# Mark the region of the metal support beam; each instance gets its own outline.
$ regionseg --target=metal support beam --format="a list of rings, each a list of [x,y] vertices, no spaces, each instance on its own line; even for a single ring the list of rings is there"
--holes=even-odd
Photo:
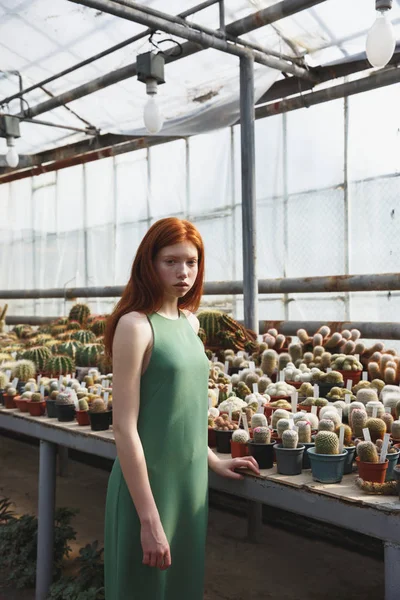
[[[332,322],[326,321],[260,321],[260,333],[266,333],[269,329],[274,328],[278,329],[280,333],[289,336],[295,335],[300,328],[304,328],[311,335],[317,332],[320,327],[327,325],[331,330],[331,332],[340,332],[346,329],[358,329],[361,333],[363,338],[370,339],[400,340],[400,322],[377,322],[373,323],[369,322],[344,321],[342,322],[336,321]]]
[[[384,543],[384,556],[385,578],[385,600],[398,600],[400,587],[400,546],[389,542]]]
[[[258,328],[258,298],[257,267],[256,212],[255,171],[255,143],[254,120],[254,63],[251,58],[243,57],[240,60],[240,108],[241,130],[241,163],[242,185],[242,228],[243,262],[244,314],[245,325],[256,332]]]
[[[50,442],[41,440],[40,447],[38,517],[39,524],[37,548],[36,596],[35,594],[35,600],[47,600],[52,580],[54,529],[55,501],[56,477],[56,445]]]

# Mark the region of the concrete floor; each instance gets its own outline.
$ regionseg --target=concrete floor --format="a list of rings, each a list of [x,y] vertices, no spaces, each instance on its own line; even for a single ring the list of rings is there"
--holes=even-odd
[[[262,599],[303,600],[383,600],[383,563],[375,559],[337,547],[317,539],[310,539],[263,524],[263,541],[256,546],[246,541],[246,520],[220,510],[210,509],[205,595],[203,600],[258,600]],[[57,478],[57,505],[77,508],[81,511],[72,523],[78,535],[76,542],[71,544],[74,554],[82,546],[97,539],[102,543],[105,498],[108,472],[70,460],[68,478]],[[0,436],[0,494],[13,500],[18,513],[37,513],[38,448]],[[16,592],[2,588],[0,579],[0,600],[33,600],[32,592]]]

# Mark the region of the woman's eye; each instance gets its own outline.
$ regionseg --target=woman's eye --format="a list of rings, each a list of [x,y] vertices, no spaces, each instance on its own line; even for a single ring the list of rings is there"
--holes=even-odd
[[[167,264],[171,265],[174,264],[174,260],[170,259],[168,261],[167,259]]]

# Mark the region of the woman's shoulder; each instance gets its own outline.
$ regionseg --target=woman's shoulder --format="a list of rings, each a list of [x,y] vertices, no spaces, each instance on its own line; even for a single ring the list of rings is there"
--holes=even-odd
[[[131,311],[123,315],[122,315],[118,322],[118,326],[123,329],[138,330],[143,331],[143,329],[148,329],[150,332],[151,328],[146,314],[136,311]]]
[[[182,313],[183,312],[197,334],[199,329],[200,325],[198,318],[191,312],[187,309],[181,309]]]

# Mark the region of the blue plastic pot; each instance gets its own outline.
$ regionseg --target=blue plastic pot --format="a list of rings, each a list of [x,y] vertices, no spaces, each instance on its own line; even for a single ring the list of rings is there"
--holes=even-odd
[[[397,464],[400,453],[400,449],[397,453],[388,453],[386,457],[387,458],[389,462],[388,467],[386,473],[385,481],[391,481],[395,479],[394,473],[394,469]]]
[[[350,446],[352,447],[346,447],[347,453],[348,453],[345,460],[344,467],[344,474],[351,474],[353,471],[353,465],[356,448],[355,446]]]
[[[323,483],[340,483],[344,473],[344,466],[347,455],[347,451],[345,448],[342,454],[332,455],[322,454],[318,454],[315,452],[315,448],[308,448],[307,452],[309,456],[311,465],[312,475],[314,480]]]

